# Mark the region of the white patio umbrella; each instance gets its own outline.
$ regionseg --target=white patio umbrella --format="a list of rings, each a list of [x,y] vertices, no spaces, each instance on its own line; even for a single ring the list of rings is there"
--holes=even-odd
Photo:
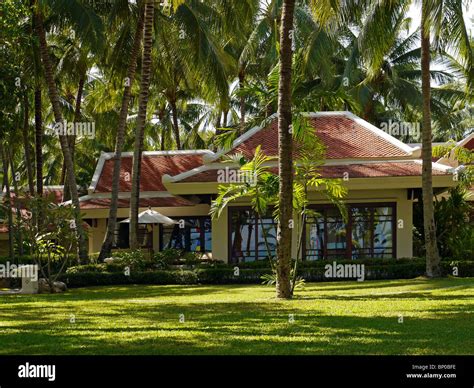
[[[143,224],[162,224],[169,225],[178,224],[178,222],[173,220],[169,217],[165,216],[158,212],[150,209],[138,214],[138,223]],[[121,221],[121,223],[130,223],[129,217],[128,219]]]

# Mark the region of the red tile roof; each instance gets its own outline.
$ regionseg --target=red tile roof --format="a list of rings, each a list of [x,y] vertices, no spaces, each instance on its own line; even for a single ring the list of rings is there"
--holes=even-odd
[[[364,178],[387,177],[421,176],[422,168],[421,164],[410,161],[406,162],[386,162],[362,164],[354,164],[338,166],[323,166],[320,171],[323,178],[343,178],[345,173],[348,173],[349,178]],[[200,182],[217,182],[217,170],[207,170],[182,180],[181,183]],[[446,175],[449,174],[439,169],[433,168],[433,175]],[[275,168],[269,168],[272,173],[277,174],[279,169]]]
[[[314,117],[309,119],[316,133],[326,147],[326,159],[371,158],[384,158],[409,156],[409,153],[350,118],[341,115],[337,115],[329,116]],[[261,145],[262,152],[269,156],[276,156],[278,153],[278,124],[276,118],[266,127],[259,131],[232,150],[227,154],[241,153],[248,159],[252,158],[257,145]]]
[[[141,192],[148,191],[167,191],[162,182],[162,176],[166,174],[173,176],[197,167],[203,164],[202,155],[198,154],[179,154],[177,155],[143,155],[142,159],[140,189]],[[101,174],[94,191],[99,193],[110,192],[112,185],[113,167],[114,163],[113,159],[106,159]],[[121,174],[119,188],[119,192],[131,192],[132,165],[133,156],[123,156],[121,164]]]
[[[141,198],[139,203],[139,207],[143,208],[152,207],[164,207],[187,206],[192,206],[195,204],[180,197],[158,197],[156,198]],[[80,202],[81,210],[100,209],[109,209],[111,200],[107,198],[93,198],[86,200]],[[118,204],[118,208],[130,208],[130,199],[119,199]]]
[[[62,203],[63,196],[64,190],[63,186],[44,186],[43,189],[43,197],[50,197],[53,203],[58,204]],[[29,194],[20,191],[19,199],[22,204],[24,198],[29,196]],[[12,190],[10,193],[12,201],[12,205],[13,204],[13,200],[16,196],[15,192]],[[6,199],[6,194],[7,193],[3,192],[2,197],[5,202]]]
[[[471,139],[465,144],[462,146],[465,148],[472,151],[473,149],[474,151],[474,138]]]

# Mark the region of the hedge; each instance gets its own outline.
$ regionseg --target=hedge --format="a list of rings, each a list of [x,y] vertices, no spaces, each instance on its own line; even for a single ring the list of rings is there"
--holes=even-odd
[[[61,275],[61,281],[65,282],[70,288],[79,287],[106,285],[143,284],[169,285],[176,284],[197,284],[198,280],[195,271],[172,271],[156,270],[158,271],[138,272],[133,272],[128,276],[121,272],[80,272]]]
[[[271,274],[271,270],[267,268],[259,268],[251,269],[247,268],[239,269],[238,275],[233,268],[201,268],[190,270],[157,270],[142,272],[131,272],[130,276],[126,276],[123,272],[110,272],[70,270],[62,276],[62,280],[67,283],[69,287],[78,287],[102,285],[140,284],[154,284],[158,285],[173,284],[262,284],[261,276],[265,274]],[[424,275],[425,269],[425,263],[418,260],[411,262],[402,262],[394,264],[365,265],[365,280],[402,279],[413,278]],[[348,279],[326,278],[324,266],[333,262],[323,262],[322,264],[314,267],[302,268],[298,271],[299,275],[309,282],[346,280]],[[474,261],[452,262],[458,269],[458,277],[469,277],[474,276]],[[442,269],[444,276],[453,275],[453,268],[449,262],[442,262]],[[88,268],[98,268],[96,267],[82,266]],[[351,264],[358,264],[352,260]]]

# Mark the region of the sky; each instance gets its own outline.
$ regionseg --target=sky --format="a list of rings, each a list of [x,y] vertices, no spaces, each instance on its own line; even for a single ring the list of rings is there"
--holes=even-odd
[[[471,6],[468,8],[465,3],[464,10],[464,16],[465,22],[468,27],[468,30],[470,30],[470,36],[474,35],[474,2],[472,2]],[[413,31],[420,25],[421,17],[421,9],[419,4],[412,4],[409,11],[409,17],[411,17],[413,21],[412,26]]]

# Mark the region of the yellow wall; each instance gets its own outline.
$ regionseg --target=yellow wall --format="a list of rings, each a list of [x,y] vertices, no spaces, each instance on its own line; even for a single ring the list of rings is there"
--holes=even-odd
[[[382,202],[396,202],[396,220],[403,220],[403,228],[396,231],[397,235],[396,248],[398,258],[407,257],[412,257],[413,240],[412,233],[412,201],[407,200],[407,191],[404,189],[392,189],[388,190],[355,190],[351,191],[345,201],[347,203]],[[219,220],[213,221],[213,229],[212,233],[213,243],[213,258],[221,260],[228,261],[228,222],[227,209],[225,209],[222,214]],[[293,229],[292,257],[296,257],[297,249],[297,241],[298,223],[296,222]],[[329,203],[318,193],[310,193],[309,197],[312,204],[325,203]],[[241,205],[248,205],[248,202],[241,200],[235,203]],[[296,216],[294,220],[299,220]]]
[[[412,201],[407,199],[407,191],[404,189],[390,189],[382,190],[351,190],[345,202],[350,203],[379,202],[394,202],[397,204],[396,209],[397,225],[399,220],[403,220],[403,228],[397,230],[397,257],[411,257],[413,241],[412,234]],[[228,261],[228,213],[226,208],[219,219],[212,220],[212,238],[213,250],[212,255],[213,259]],[[108,209],[103,209],[86,212],[85,218],[98,218],[97,228],[91,228],[89,243],[90,252],[99,252],[106,232],[106,218],[108,215]],[[207,215],[209,212],[209,205],[198,205],[193,207],[167,208],[153,208],[157,211],[172,218],[177,219],[181,216],[194,216]],[[320,193],[314,192],[309,195],[311,204],[328,203]],[[296,222],[293,229],[293,257],[296,257],[298,224]],[[159,238],[158,227],[155,227],[153,243],[155,251],[159,249]],[[128,209],[119,209],[118,217],[128,217]],[[243,199],[235,202],[235,205],[249,205],[248,201]],[[295,220],[299,219],[295,215]]]

